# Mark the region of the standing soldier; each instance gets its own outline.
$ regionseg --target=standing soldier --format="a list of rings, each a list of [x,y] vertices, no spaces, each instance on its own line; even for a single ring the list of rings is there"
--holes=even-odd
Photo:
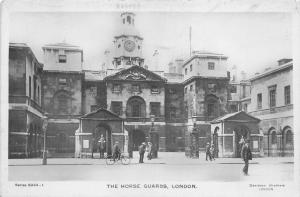
[[[146,143],[144,141],[139,147],[139,152],[140,158],[139,159],[139,163],[144,163],[143,160],[146,147]]]
[[[103,136],[103,134],[101,134],[101,136],[98,142],[99,144],[100,159],[103,159],[104,157],[105,148],[106,148],[105,144],[106,142]]]
[[[207,142],[206,149],[206,161],[209,161],[207,160],[208,156],[210,161],[212,160],[210,152],[210,144],[211,143]]]
[[[215,151],[214,144],[212,144],[210,148],[210,153],[212,161],[213,160],[215,160]]]
[[[249,160],[252,160],[252,155],[249,145],[250,140],[248,138],[245,142],[245,143],[242,148],[241,154],[243,161],[244,159],[245,167],[244,165],[243,171],[244,175],[248,175]]]
[[[148,142],[147,151],[148,151],[148,155],[147,156],[148,160],[151,160],[152,158],[152,143],[150,142]]]

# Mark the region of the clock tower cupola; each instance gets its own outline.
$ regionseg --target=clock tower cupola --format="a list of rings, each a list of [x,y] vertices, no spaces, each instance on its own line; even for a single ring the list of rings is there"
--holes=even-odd
[[[142,57],[142,43],[143,39],[138,32],[135,27],[135,14],[130,12],[125,12],[120,15],[121,17],[121,23],[120,28],[117,34],[114,38],[114,42],[115,54],[113,62],[114,68],[119,69],[123,68],[127,68],[133,65],[144,66],[144,60]]]

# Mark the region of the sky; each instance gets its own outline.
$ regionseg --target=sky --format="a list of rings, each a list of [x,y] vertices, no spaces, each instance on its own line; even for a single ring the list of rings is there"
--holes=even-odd
[[[135,21],[135,26],[144,39],[143,44],[143,55],[146,63],[151,70],[161,70],[168,71],[168,63],[177,58],[185,58],[189,56],[189,26],[192,30],[191,39],[192,50],[204,50],[223,54],[228,56],[228,69],[235,65],[239,71],[245,71],[249,76],[256,72],[260,72],[265,68],[276,65],[279,58],[292,58],[292,16],[287,13],[228,13],[164,12],[136,12]],[[104,55],[104,50],[111,50],[113,54],[113,39],[121,24],[120,12],[24,12],[19,12],[10,14],[9,38],[11,42],[19,42],[28,44],[32,49],[39,61],[43,63],[42,45],[63,42],[79,46],[83,49],[84,59],[84,69],[98,70],[105,60]],[[153,54],[156,49],[159,53],[157,62],[153,58]]]

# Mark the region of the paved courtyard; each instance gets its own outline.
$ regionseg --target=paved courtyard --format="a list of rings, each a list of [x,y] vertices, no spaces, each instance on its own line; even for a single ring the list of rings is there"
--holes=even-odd
[[[250,176],[244,176],[241,171],[244,162],[239,158],[218,158],[213,162],[205,161],[205,155],[200,155],[201,159],[194,159],[186,158],[183,153],[159,153],[159,158],[151,160],[146,159],[144,164],[138,164],[138,153],[134,152],[134,157],[131,161],[130,165],[114,164],[116,165],[106,165],[105,160],[96,159],[52,158],[48,158],[48,165],[41,165],[42,159],[9,159],[9,181],[84,181],[86,180],[91,181],[226,181],[272,181],[293,181],[294,162],[292,157],[266,158],[254,158],[250,163],[249,172]]]

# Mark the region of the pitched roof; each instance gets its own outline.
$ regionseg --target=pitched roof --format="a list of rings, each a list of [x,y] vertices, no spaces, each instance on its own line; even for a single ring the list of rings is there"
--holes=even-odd
[[[211,123],[215,123],[227,121],[243,122],[248,121],[254,121],[258,122],[261,120],[255,117],[250,115],[243,111],[237,111],[239,112],[230,113],[219,117],[211,121]]]
[[[82,51],[79,46],[73,45],[63,42],[61,43],[47,44],[42,47],[44,49],[48,48],[51,49],[49,48],[53,49],[51,48],[60,49],[64,49],[75,50]]]
[[[80,117],[80,119],[88,119],[105,120],[116,120],[123,121],[123,119],[116,114],[108,110],[103,108],[100,108],[96,110],[86,114]]]
[[[140,66],[135,65],[125,69],[124,69],[118,72],[108,76],[103,79],[106,80],[131,80],[140,81],[144,81],[148,79],[148,81],[161,81],[166,82],[167,80],[159,75],[155,73]],[[139,71],[139,73],[133,72],[134,71]],[[136,78],[136,79],[133,78],[137,77]],[[134,76],[137,75],[139,76]]]

